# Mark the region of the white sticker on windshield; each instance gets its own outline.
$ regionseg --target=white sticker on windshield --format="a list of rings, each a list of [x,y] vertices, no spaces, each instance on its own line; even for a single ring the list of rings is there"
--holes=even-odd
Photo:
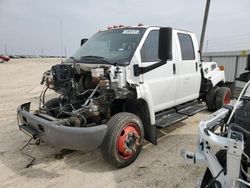
[[[124,34],[139,34],[139,30],[125,30],[121,33]]]

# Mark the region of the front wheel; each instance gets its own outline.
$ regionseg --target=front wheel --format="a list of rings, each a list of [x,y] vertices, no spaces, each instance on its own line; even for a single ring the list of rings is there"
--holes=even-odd
[[[106,135],[101,146],[101,150],[103,158],[107,161],[113,166],[120,168],[125,167],[133,163],[138,156],[142,148],[143,140],[144,136],[144,132],[142,123],[139,117],[131,113],[122,112],[114,115],[111,119],[107,122],[108,128]]]

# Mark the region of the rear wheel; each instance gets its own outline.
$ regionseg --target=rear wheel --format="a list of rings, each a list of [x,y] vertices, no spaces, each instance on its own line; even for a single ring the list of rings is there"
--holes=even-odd
[[[219,92],[219,87],[216,87],[216,86],[212,88],[208,93],[206,97],[206,104],[209,112],[210,111],[212,112],[216,110],[215,101],[218,90]]]
[[[142,123],[138,116],[131,113],[122,112],[115,115],[107,122],[108,128],[106,135],[101,146],[102,157],[112,165],[118,168],[124,167],[129,165],[135,161],[139,154],[142,148],[143,140],[144,136],[144,132]]]
[[[225,87],[221,87],[218,91],[218,94],[217,92],[215,103],[216,109],[220,109],[222,106],[230,103],[231,95],[231,90],[229,88]]]

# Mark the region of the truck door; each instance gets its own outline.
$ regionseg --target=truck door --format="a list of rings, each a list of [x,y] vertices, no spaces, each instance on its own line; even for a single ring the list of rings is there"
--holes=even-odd
[[[154,112],[157,112],[173,106],[175,105],[176,95],[177,85],[178,87],[176,68],[173,60],[169,60],[166,64],[150,71],[142,75],[143,84],[141,85],[141,89],[148,92],[148,96],[150,96],[152,105],[153,103]],[[141,66],[144,67],[151,65],[160,61],[158,58],[158,44],[159,30],[151,30],[148,34],[140,50],[141,60]]]
[[[178,42],[177,43],[177,50],[179,53],[177,62],[178,66],[179,82],[179,86],[177,90],[177,96],[176,103],[179,104],[193,100],[198,98],[199,94],[200,85],[201,79],[201,75],[199,65],[198,50],[195,51],[194,49],[198,49],[198,45],[195,37],[194,34],[191,34],[183,32],[176,32],[175,34]]]

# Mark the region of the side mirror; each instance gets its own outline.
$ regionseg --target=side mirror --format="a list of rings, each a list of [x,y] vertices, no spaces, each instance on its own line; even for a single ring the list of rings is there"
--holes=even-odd
[[[81,46],[89,39],[85,38],[81,40]]]
[[[160,28],[159,33],[158,44],[158,58],[162,61],[160,61],[157,63],[150,65],[146,67],[139,67],[139,65],[137,64],[133,66],[134,70],[134,76],[139,76],[140,74],[144,74],[161,66],[166,64],[167,62],[167,60],[172,59],[172,28],[166,27],[162,28]]]
[[[163,61],[168,61],[166,60],[172,59],[172,28],[166,27],[161,27],[159,31],[159,39],[158,54],[158,58]]]

